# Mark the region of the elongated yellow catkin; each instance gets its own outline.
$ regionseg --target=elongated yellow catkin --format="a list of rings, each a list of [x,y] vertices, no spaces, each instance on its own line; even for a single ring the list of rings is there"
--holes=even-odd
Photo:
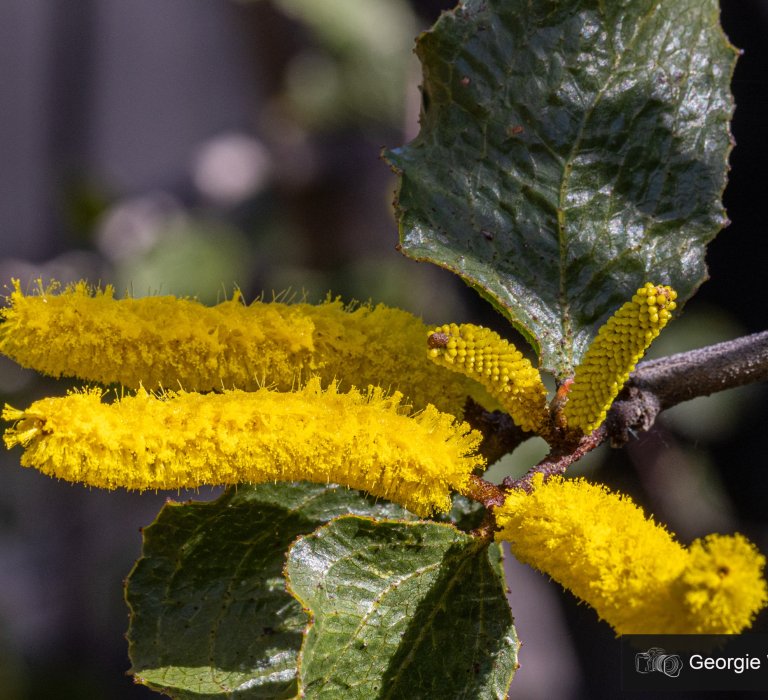
[[[563,413],[569,427],[576,428],[585,434],[590,433],[603,422],[611,405],[639,361],[671,317],[677,295],[669,286],[659,286],[647,283],[602,326],[575,372],[574,378]]]
[[[431,406],[413,416],[404,415],[400,393],[388,396],[380,389],[339,393],[334,385],[323,391],[317,378],[302,389],[288,394],[262,389],[252,392],[228,391],[218,394],[172,392],[159,396],[141,390],[134,396],[126,396],[110,404],[102,403],[102,391],[93,389],[38,401],[22,411],[5,406],[3,419],[16,422],[4,434],[5,446],[23,445],[22,465],[33,467],[50,476],[107,489],[178,489],[207,485],[305,480],[320,483],[340,483],[397,502],[419,515],[450,509],[450,490],[463,490],[473,469],[484,462],[475,452],[481,435]]]
[[[471,381],[444,371],[423,359],[423,340],[427,327],[411,313],[381,305],[349,309],[337,300],[316,305],[255,302],[246,306],[239,296],[209,308],[193,300],[164,296],[115,300],[113,287],[95,290],[82,281],[61,290],[54,284],[45,288],[41,283],[32,295],[24,294],[16,281],[7,307],[0,311],[4,322],[0,327],[0,351],[22,365],[55,377],[68,376],[106,384],[117,383],[131,389],[183,388],[188,391],[205,391],[234,388],[250,391],[265,385],[286,392],[317,375],[325,385],[337,379],[346,387],[376,385],[392,391],[399,390],[417,410],[431,403],[440,409],[461,416],[467,395],[483,401],[488,397]]]
[[[554,477],[545,482],[540,473],[532,481],[532,494],[519,490],[510,492],[504,504],[495,510],[499,539],[509,541],[513,554],[522,561],[544,572],[590,605],[619,634],[736,634],[749,626],[768,600],[763,571],[766,558],[743,536],[711,535],[685,548],[665,529],[650,519],[630,499],[583,480]]]
[[[437,364],[476,380],[492,395],[519,426],[528,431],[543,432],[548,420],[547,394],[538,371],[514,346],[489,329],[471,324],[447,324],[430,330],[428,337],[428,356]]]

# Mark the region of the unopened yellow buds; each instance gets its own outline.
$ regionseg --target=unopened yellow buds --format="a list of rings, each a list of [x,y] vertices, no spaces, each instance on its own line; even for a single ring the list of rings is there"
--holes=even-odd
[[[4,322],[0,327],[0,351],[24,366],[56,377],[73,376],[105,384],[116,383],[131,389],[181,388],[197,392],[235,388],[249,391],[263,386],[287,392],[317,375],[325,385],[337,379],[347,387],[377,385],[389,390],[399,389],[417,410],[429,403],[460,416],[468,393],[479,396],[471,381],[440,370],[423,360],[423,339],[427,326],[406,311],[382,306],[347,309],[338,300],[318,305],[255,302],[246,306],[238,296],[210,308],[195,301],[168,296],[115,300],[113,288],[92,289],[83,281],[62,290],[40,284],[35,294],[25,295],[16,281],[7,307],[0,312]]]
[[[532,482],[533,492],[513,491],[495,512],[499,528],[498,539],[509,541],[512,551],[518,559],[546,573],[587,603],[620,634],[735,634],[746,628],[768,600],[763,571],[766,559],[741,535],[728,536],[712,535],[696,541],[687,549],[674,540],[668,531],[645,516],[631,500],[580,479],[567,480],[556,476],[545,483],[539,473]]]
[[[432,330],[428,336],[428,356],[436,363],[472,378],[481,383],[520,427],[528,431],[540,432],[547,423],[548,417],[546,391],[538,371],[514,346],[489,329],[469,324],[460,325],[448,324]]]
[[[400,393],[388,397],[381,391],[337,393],[335,385],[323,392],[317,378],[297,392],[279,393],[263,389],[253,392],[229,391],[220,394],[174,393],[158,396],[142,390],[110,404],[102,404],[100,390],[90,390],[38,401],[22,412],[6,406],[2,418],[16,422],[3,437],[8,448],[20,443],[25,449],[21,463],[58,478],[108,489],[178,489],[206,485],[306,480],[321,483],[341,483],[399,503],[419,515],[450,509],[450,490],[463,491],[474,468],[482,465],[483,459],[474,453],[481,436],[431,406],[413,416],[403,415]]]
[[[563,413],[568,426],[575,428],[586,434],[591,432],[603,422],[608,410],[629,376],[652,342],[669,320],[675,307],[676,292],[667,286],[658,286],[647,283],[602,326],[575,372],[574,380]]]

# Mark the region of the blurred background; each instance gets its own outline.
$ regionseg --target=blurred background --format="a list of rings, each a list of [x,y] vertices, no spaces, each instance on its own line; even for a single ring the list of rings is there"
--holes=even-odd
[[[420,314],[428,321],[475,321],[505,331],[505,322],[456,279],[436,267],[409,261],[394,250],[398,232],[390,206],[396,181],[378,153],[412,139],[418,131],[420,66],[411,52],[414,37],[454,3],[435,0],[157,0],[52,2],[48,0],[3,0],[0,11],[0,284],[13,278],[102,281],[137,295],[159,292],[192,295],[213,304],[238,285],[249,299],[286,290],[316,302],[330,290],[348,299],[383,301]],[[18,466],[18,452],[0,454],[0,698],[9,700],[62,698],[129,699],[159,697],[127,678],[126,612],[121,584],[141,550],[139,528],[150,523],[166,498],[158,494],[103,493],[61,483]],[[667,413],[661,423],[623,450],[600,449],[575,470],[634,495],[685,541],[710,532],[743,531],[768,553],[768,450],[764,439],[768,392],[762,384],[687,403]],[[723,0],[723,24],[733,43],[745,50],[734,77],[736,147],[725,201],[733,224],[709,248],[710,279],[653,350],[660,356],[768,328],[762,200],[768,190],[768,142],[763,133],[768,123],[768,0]],[[515,698],[616,698],[619,686],[613,631],[544,577],[509,560],[510,596],[522,641],[521,668],[512,686]],[[64,388],[0,357],[0,400],[19,406]],[[494,478],[526,471],[541,455],[542,446],[531,440],[492,470]],[[768,632],[765,614],[756,627]]]

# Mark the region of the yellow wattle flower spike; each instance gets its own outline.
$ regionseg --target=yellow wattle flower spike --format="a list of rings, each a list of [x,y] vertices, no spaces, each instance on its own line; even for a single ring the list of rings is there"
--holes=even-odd
[[[637,364],[653,341],[671,318],[671,313],[676,307],[677,293],[668,286],[659,286],[647,283],[602,326],[575,372],[574,378],[563,413],[569,427],[577,428],[584,434],[590,433],[603,422],[610,407]]]
[[[101,402],[103,391],[88,389],[62,397],[41,399],[22,411],[6,406],[2,418],[16,423],[5,431],[4,444],[24,446],[21,463],[54,477],[108,489],[179,489],[207,485],[305,480],[320,483],[339,483],[397,502],[421,516],[451,508],[450,490],[464,491],[473,470],[485,461],[475,451],[482,436],[431,406],[412,416],[404,415],[400,394],[387,395],[380,389],[339,393],[333,383],[325,392],[315,378],[302,389],[287,394],[261,389],[254,392],[230,391],[214,394],[171,392],[158,396],[141,390],[134,396],[126,396],[109,405]]]
[[[686,548],[677,542],[670,533],[645,515],[630,499],[583,480],[552,477],[545,483],[540,473],[532,481],[532,494],[517,490],[510,493],[503,505],[495,509],[496,521],[500,529],[496,539],[509,541],[512,552],[520,560],[544,572],[591,606],[619,634],[737,634],[750,625],[758,611],[768,603],[768,593],[763,575],[765,557],[743,536],[710,535]]]
[[[250,391],[265,385],[286,392],[317,375],[325,385],[339,379],[348,387],[373,385],[400,391],[417,410],[431,403],[445,411],[461,416],[467,395],[484,400],[474,383],[441,370],[423,359],[423,339],[427,327],[411,313],[381,305],[346,308],[337,300],[316,305],[254,302],[246,306],[238,295],[211,308],[192,300],[166,296],[114,299],[114,288],[94,289],[82,281],[61,290],[54,284],[46,288],[40,282],[35,294],[25,295],[16,280],[9,298],[10,306],[0,310],[0,351],[22,365],[55,377],[68,376],[105,384],[120,384],[131,389],[181,388],[198,392],[234,388]]]
[[[428,336],[428,355],[435,363],[471,378],[480,383],[521,428],[528,431],[545,432],[548,421],[547,394],[538,371],[514,346],[489,329],[471,324],[446,324],[432,330]]]

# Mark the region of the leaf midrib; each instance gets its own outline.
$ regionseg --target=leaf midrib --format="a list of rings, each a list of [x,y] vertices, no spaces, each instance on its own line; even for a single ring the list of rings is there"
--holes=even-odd
[[[566,278],[568,243],[566,234],[565,205],[569,181],[573,168],[573,161],[579,151],[586,128],[591,116],[612,83],[618,68],[622,63],[628,52],[634,48],[637,39],[646,23],[657,10],[661,0],[656,0],[648,11],[638,22],[634,33],[621,52],[617,53],[604,83],[583,115],[578,132],[563,166],[559,190],[557,214],[559,264],[558,277],[558,302],[560,309],[561,328],[563,341],[562,350],[564,363],[572,373],[574,366],[573,329]],[[600,12],[603,25],[608,24],[602,6]]]

